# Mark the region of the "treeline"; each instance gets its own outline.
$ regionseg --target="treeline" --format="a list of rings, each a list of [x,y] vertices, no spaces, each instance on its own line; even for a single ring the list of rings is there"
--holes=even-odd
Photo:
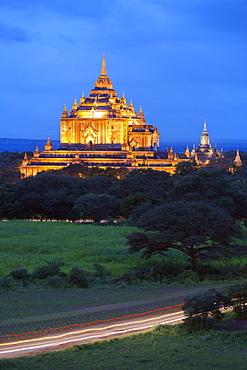
[[[196,171],[193,166],[184,168],[180,166],[176,175],[172,176],[165,172],[149,170],[135,170],[131,171],[121,178],[117,178],[113,169],[104,170],[96,169],[91,169],[90,177],[72,177],[62,171],[58,171],[51,173],[41,173],[36,176],[20,180],[15,183],[6,182],[4,178],[0,180],[0,219],[37,219],[44,220],[48,219],[63,220],[93,220],[97,222],[104,220],[128,218],[134,225],[145,210],[167,203],[176,201],[189,202],[202,201],[221,208],[231,215],[235,220],[247,220],[247,178],[244,173],[240,172],[231,173],[221,169],[209,168],[202,168]],[[67,171],[78,171],[78,165],[72,165]]]

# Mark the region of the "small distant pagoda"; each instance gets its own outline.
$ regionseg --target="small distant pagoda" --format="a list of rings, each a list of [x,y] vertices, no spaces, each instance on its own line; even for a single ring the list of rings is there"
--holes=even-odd
[[[241,167],[242,165],[242,161],[241,159],[239,150],[237,150],[235,160],[234,158],[233,164],[237,167]]]
[[[204,122],[203,129],[200,139],[200,143],[198,147],[197,148],[193,148],[191,152],[191,159],[195,161],[198,165],[205,165],[209,164],[210,160],[217,158],[222,158],[224,157],[223,153],[216,149],[216,147],[214,148],[213,149],[210,143],[210,138],[207,129],[206,119]]]

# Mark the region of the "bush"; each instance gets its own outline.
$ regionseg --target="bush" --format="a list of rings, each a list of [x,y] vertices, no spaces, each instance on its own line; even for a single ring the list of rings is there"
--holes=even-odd
[[[185,299],[185,303],[182,308],[186,316],[187,316],[184,322],[192,333],[201,328],[207,328],[208,322],[208,317],[211,316],[217,320],[221,320],[223,316],[221,309],[231,306],[231,299],[229,296],[217,291],[214,289],[210,289],[209,291],[196,293],[186,298]]]
[[[33,273],[32,276],[33,279],[44,279],[50,276],[60,275],[59,274],[60,272],[60,268],[66,264],[60,260],[56,260],[52,261],[45,261],[47,265],[43,265],[36,268]]]
[[[97,279],[104,283],[108,280],[111,274],[111,272],[106,270],[101,264],[96,263],[93,265],[94,269],[93,276]]]
[[[240,264],[236,264],[230,263],[232,264],[226,264],[222,266],[219,267],[213,266],[210,264],[197,264],[196,268],[195,272],[196,271],[199,276],[211,278],[211,280],[227,280],[237,277],[243,276],[247,273],[246,265],[242,266]]]
[[[233,311],[235,314],[236,318],[241,319],[246,319],[247,317],[247,283],[240,283],[242,284],[238,284],[231,286],[227,287],[226,290],[234,305],[234,307]]]
[[[184,267],[181,263],[175,262],[170,262],[165,260],[159,261],[150,261],[150,260],[134,268],[133,270],[138,280],[145,280],[157,282],[161,282],[164,278],[168,278],[172,276],[176,276],[180,274],[184,271]]]
[[[118,284],[120,283],[124,283],[128,285],[130,285],[136,280],[136,276],[134,272],[132,270],[128,270],[130,271],[127,271],[121,275],[113,279],[113,282]]]
[[[127,271],[113,280],[116,283],[123,282],[129,285],[136,281],[144,281],[142,280],[153,282],[161,282],[170,278],[175,277],[180,274],[184,271],[184,267],[182,263],[176,262],[170,262],[165,260],[157,261],[153,260],[149,260]]]
[[[68,284],[68,279],[67,281],[66,277],[56,276],[51,276],[47,278],[46,283],[48,286],[55,289],[60,288],[65,288]]]
[[[89,286],[89,280],[88,278],[90,274],[86,271],[81,269],[77,266],[76,266],[72,268],[69,273],[69,282],[82,288],[88,288]]]
[[[197,273],[193,271],[189,270],[184,270],[183,272],[176,277],[175,281],[182,284],[192,284],[197,283],[201,280],[200,279]]]
[[[11,271],[10,274],[13,278],[13,279],[20,280],[27,280],[29,276],[28,272],[27,274],[27,269],[19,268],[19,269]]]
[[[10,288],[10,279],[6,277],[2,277],[1,279],[0,277],[0,287],[6,289]]]

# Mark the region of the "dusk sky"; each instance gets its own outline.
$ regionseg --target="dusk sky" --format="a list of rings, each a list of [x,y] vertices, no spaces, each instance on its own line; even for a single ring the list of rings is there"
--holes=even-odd
[[[107,60],[107,72],[119,97],[124,91],[128,104],[132,98],[137,113],[142,105],[147,123],[158,127],[161,134],[161,142],[170,144],[174,141],[193,140],[197,143],[202,132],[204,119],[206,119],[212,143],[220,139],[247,139],[247,0],[78,0],[0,0],[1,94],[1,115],[0,138],[23,138],[46,139],[48,135],[53,139],[59,139],[59,122],[64,103],[70,111],[75,96],[78,101],[83,90],[87,97],[101,71],[101,59],[104,53]]]

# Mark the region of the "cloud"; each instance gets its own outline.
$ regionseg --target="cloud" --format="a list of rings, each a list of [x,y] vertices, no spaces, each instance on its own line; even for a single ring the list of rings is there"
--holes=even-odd
[[[36,15],[45,11],[51,12],[57,14],[62,14],[75,19],[78,18],[99,19],[114,6],[115,0],[105,0],[85,1],[78,0],[74,0],[73,2],[57,0],[5,0],[5,3],[1,3],[0,7],[14,11],[20,11],[29,12]]]
[[[72,37],[64,35],[65,34],[58,34],[58,37],[64,40],[70,44],[73,44],[74,46],[75,42],[75,41]]]
[[[29,42],[30,40],[30,39],[26,32],[21,28],[13,26],[9,26],[3,23],[0,23],[0,39],[7,41],[20,42]]]

